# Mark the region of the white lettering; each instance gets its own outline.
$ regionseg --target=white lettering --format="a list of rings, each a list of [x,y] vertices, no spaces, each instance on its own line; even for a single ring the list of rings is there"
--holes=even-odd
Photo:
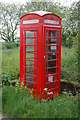
[[[39,23],[39,20],[37,19],[33,19],[35,20],[23,20],[23,24],[30,24]]]
[[[44,23],[53,24],[57,24],[58,26],[59,22],[60,21],[50,20],[46,19],[45,21],[44,19]]]

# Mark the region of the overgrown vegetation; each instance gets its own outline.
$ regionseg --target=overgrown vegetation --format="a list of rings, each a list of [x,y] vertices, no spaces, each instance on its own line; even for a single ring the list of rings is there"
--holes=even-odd
[[[0,86],[0,113],[2,110],[2,90]]]
[[[3,82],[11,80],[18,79],[20,76],[20,54],[19,47],[12,49],[3,49],[2,52],[2,78]],[[69,49],[67,47],[63,47],[62,45],[61,50],[61,79],[65,79],[69,81],[75,81],[75,83],[78,79],[78,56],[77,52],[76,47],[71,47],[73,48]]]
[[[2,49],[15,49],[15,48],[20,46],[20,43],[18,42],[4,42],[2,45]]]
[[[73,81],[77,82],[78,80],[78,56],[76,47],[71,47],[73,48],[69,49],[66,47],[62,47],[61,50],[61,79],[68,80],[69,81]]]
[[[6,80],[6,82],[10,80],[18,79],[20,75],[20,62],[19,55],[20,57],[19,52],[19,47],[12,49],[6,49],[2,50],[2,80],[4,84]]]
[[[78,97],[76,96],[77,97],[72,96],[72,94],[71,93],[67,93],[65,92],[61,95],[58,97],[54,97],[54,99],[52,100],[47,101],[49,100],[44,101],[46,100],[44,100],[40,102],[39,100],[35,99],[34,99],[32,95],[30,96],[29,97],[29,93],[26,92],[19,88],[18,88],[16,92],[16,87],[3,87],[3,97],[2,95],[3,101],[3,111],[6,115],[10,117],[21,118],[77,118],[78,116]]]

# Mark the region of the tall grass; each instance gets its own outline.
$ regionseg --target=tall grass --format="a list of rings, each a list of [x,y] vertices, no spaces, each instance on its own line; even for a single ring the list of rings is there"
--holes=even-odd
[[[2,88],[0,86],[0,113],[2,110]]]
[[[62,45],[61,52],[61,78],[64,79],[71,81],[76,81],[74,82],[78,81],[78,56],[77,52],[76,47],[71,47],[73,48],[69,49],[67,47],[63,47]]]
[[[8,87],[3,87],[3,111],[6,115],[10,117],[21,118],[77,118],[78,116],[78,104],[77,97],[73,97],[71,93],[67,94],[68,93],[63,93],[62,95],[58,97],[54,97],[54,99],[53,100],[41,101],[40,103],[40,101],[33,98],[33,96],[29,96],[29,94],[22,90],[21,89],[16,92],[15,89],[16,88]]]
[[[14,49],[3,49],[2,52],[2,79],[7,79],[12,80],[10,79],[15,79],[19,78],[20,74],[20,59],[19,46],[17,49],[17,47]]]

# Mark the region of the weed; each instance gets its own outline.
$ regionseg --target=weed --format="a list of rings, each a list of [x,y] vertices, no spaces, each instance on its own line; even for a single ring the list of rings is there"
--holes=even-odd
[[[18,92],[15,91],[15,87],[3,87],[3,97],[2,95],[3,100],[2,105],[3,111],[6,115],[10,117],[25,118],[74,118],[78,117],[78,99],[75,99],[70,93],[68,94],[69,93],[64,93],[58,97],[54,97],[54,98],[52,101],[50,98],[49,102],[47,99],[46,102],[42,100],[41,102],[38,100],[33,98],[33,96],[29,96],[29,94],[23,90],[21,89],[20,88]]]

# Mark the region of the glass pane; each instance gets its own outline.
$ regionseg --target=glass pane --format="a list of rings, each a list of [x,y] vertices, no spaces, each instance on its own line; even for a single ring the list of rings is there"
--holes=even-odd
[[[26,73],[26,86],[29,88],[34,88],[34,84],[30,82],[35,82],[36,80],[36,76],[35,78],[36,72],[36,63],[37,53],[36,55],[37,49],[37,31],[29,30],[30,31],[26,31],[25,34],[25,41],[27,45],[25,45],[26,53],[26,57],[25,61],[26,63],[25,67],[26,71],[25,69]],[[34,69],[35,67],[35,71]]]
[[[26,73],[29,74],[34,74],[34,68],[26,68]]]
[[[34,82],[34,76],[26,76],[26,81]]]
[[[46,45],[47,43],[46,47],[46,51],[49,52],[53,52],[53,53],[46,55],[46,59],[50,60],[54,60],[55,58],[55,61],[50,61],[46,62],[46,68],[48,65],[49,68],[47,68],[49,73],[50,72],[56,73],[56,68],[50,68],[51,67],[55,67],[56,65],[56,53],[57,49],[56,44],[57,40],[57,31],[53,30],[48,30],[50,31],[48,32],[46,31]],[[47,38],[49,32],[49,37],[48,39],[48,36]],[[53,45],[54,43],[55,45]],[[48,46],[48,47],[47,48],[47,46]]]
[[[34,46],[26,46],[26,51],[34,51]]]
[[[56,65],[56,61],[52,61],[48,62],[48,67],[55,67]],[[48,60],[55,59],[56,59],[56,53],[55,55],[51,54],[48,55]],[[52,68],[47,70],[50,72],[52,72],[56,73],[56,68]]]
[[[34,62],[26,61],[26,66],[30,66],[34,67]]]
[[[49,54],[48,56],[48,60],[56,59],[56,54],[55,53],[53,54]]]
[[[34,36],[34,31],[26,31],[26,37],[29,36]]]
[[[49,52],[56,52],[56,46],[49,46]]]
[[[57,35],[57,31],[51,30],[49,30],[49,37],[56,37]]]
[[[51,72],[56,73],[56,68],[52,68],[47,70],[49,71],[47,72]]]
[[[56,61],[52,61],[48,62],[48,67],[55,67],[56,65]]]
[[[26,38],[26,44],[34,44],[34,38]]]
[[[51,31],[50,29],[49,34],[49,44],[56,44],[57,34],[57,31]],[[56,38],[54,38],[55,36]]]
[[[49,44],[56,44],[56,39],[50,38],[49,39]]]
[[[34,59],[34,54],[26,54],[26,59]]]

